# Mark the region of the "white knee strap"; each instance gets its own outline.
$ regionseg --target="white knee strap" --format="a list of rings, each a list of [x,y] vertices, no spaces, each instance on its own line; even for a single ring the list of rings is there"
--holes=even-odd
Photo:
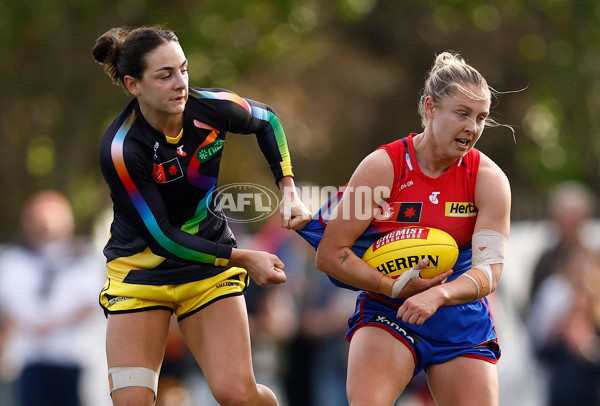
[[[141,367],[116,367],[108,369],[108,373],[111,397],[114,391],[121,388],[130,387],[145,387],[151,389],[154,393],[155,400],[157,396],[158,382],[159,375],[156,372],[150,369]]]

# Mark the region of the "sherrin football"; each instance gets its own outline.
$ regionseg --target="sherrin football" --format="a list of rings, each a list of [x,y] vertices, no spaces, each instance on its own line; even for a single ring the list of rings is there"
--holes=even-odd
[[[393,278],[397,278],[400,274],[416,265],[422,258],[429,257],[429,265],[420,272],[422,278],[431,278],[453,268],[458,258],[459,250],[456,242],[451,235],[442,230],[428,227],[410,226],[391,231],[372,244],[363,255],[362,259],[385,275]]]

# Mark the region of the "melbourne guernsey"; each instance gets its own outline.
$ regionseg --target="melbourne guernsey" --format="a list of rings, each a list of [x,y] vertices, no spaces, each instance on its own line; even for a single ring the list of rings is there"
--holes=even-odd
[[[461,249],[469,247],[474,228],[477,212],[474,202],[475,186],[480,157],[480,152],[473,148],[461,159],[456,162],[438,178],[427,177],[417,166],[412,135],[381,147],[389,154],[394,167],[394,182],[390,197],[382,204],[380,212],[370,226],[380,232],[390,231],[405,226],[420,226],[437,228],[445,231],[453,237]]]

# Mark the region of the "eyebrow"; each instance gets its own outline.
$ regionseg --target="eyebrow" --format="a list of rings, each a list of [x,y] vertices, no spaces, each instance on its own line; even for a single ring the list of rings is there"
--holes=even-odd
[[[154,71],[156,73],[163,71],[171,71],[175,69],[173,68],[168,66],[166,67],[159,68]],[[186,58],[183,63],[180,65],[180,69],[188,64],[188,60]]]
[[[474,110],[470,107],[466,105],[460,104],[456,107],[459,108],[461,108],[468,111],[473,112]],[[490,114],[490,110],[488,109],[485,111],[483,111],[477,114],[485,114],[489,115]]]

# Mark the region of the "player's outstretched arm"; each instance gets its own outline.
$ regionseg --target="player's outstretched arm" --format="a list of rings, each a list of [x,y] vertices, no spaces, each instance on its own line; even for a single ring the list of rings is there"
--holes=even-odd
[[[280,218],[282,227],[292,230],[300,230],[311,220],[312,215],[301,200],[297,193],[294,180],[291,176],[284,176],[278,183],[281,192],[282,198],[280,205]]]

